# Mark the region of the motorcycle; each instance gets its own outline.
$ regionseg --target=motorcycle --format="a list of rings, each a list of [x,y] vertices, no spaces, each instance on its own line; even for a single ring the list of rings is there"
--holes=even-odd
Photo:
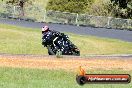
[[[61,52],[62,55],[73,55],[80,56],[80,51],[77,46],[72,43],[68,38],[68,36],[63,34],[63,36],[59,37],[51,36],[51,33],[47,33],[49,34],[44,35],[42,39],[43,39],[43,42],[45,42],[44,46],[46,46],[48,50],[48,54],[51,55],[55,55],[58,53],[56,52]]]

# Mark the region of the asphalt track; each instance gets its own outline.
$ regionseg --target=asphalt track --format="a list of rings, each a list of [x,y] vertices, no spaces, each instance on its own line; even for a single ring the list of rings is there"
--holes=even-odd
[[[71,25],[55,24],[49,23],[45,24],[47,23],[30,22],[22,20],[21,21],[17,20],[5,19],[0,19],[0,23],[3,24],[9,24],[19,26],[30,28],[40,28],[41,31],[41,28],[43,25],[47,25],[51,28],[50,29],[62,32],[69,32],[81,35],[90,35],[94,36],[107,38],[118,39],[129,42],[132,42],[132,31],[124,30],[109,29],[103,28],[99,28],[87,27],[75,26]]]

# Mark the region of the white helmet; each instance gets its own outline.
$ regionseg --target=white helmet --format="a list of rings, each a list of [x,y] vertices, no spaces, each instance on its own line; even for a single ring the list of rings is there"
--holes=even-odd
[[[45,32],[49,30],[49,27],[48,26],[44,26],[43,28],[42,26],[42,32]]]

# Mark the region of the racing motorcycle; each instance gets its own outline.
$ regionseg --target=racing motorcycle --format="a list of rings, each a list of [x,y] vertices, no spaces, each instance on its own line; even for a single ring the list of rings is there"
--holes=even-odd
[[[48,54],[51,55],[55,55],[58,53],[56,52],[61,52],[62,55],[73,55],[80,56],[80,51],[76,45],[75,45],[70,41],[68,36],[63,34],[61,37],[57,37],[53,36],[49,31],[49,33],[44,35],[42,39],[44,43],[45,44],[43,44],[45,48],[46,46],[48,50]]]

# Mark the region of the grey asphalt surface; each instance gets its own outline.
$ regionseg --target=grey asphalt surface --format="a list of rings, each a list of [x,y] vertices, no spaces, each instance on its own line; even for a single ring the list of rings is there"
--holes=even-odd
[[[110,38],[124,40],[122,41],[132,42],[132,31],[124,30],[118,30],[112,29],[100,28],[84,27],[78,26],[68,25],[58,24],[46,23],[48,24],[44,23],[33,22],[23,21],[16,20],[6,19],[0,19],[0,24],[9,24],[19,26],[30,28],[40,28],[41,31],[41,28],[43,25],[47,25],[51,28],[50,29],[62,32],[69,32],[81,35],[90,35],[99,37]]]

